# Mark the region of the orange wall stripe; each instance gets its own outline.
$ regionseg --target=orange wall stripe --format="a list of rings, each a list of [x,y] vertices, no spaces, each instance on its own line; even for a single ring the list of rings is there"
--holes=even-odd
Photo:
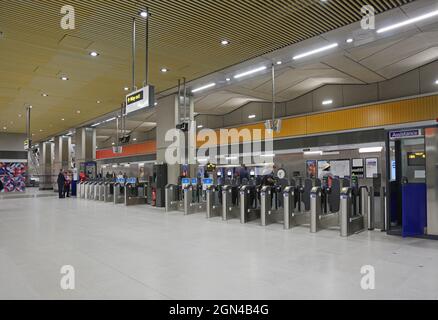
[[[107,149],[97,150],[96,155],[96,159],[99,160],[115,158],[119,158],[139,155],[152,154],[156,154],[156,141],[147,141],[143,143],[123,146],[123,152],[120,154],[115,154],[112,149]]]
[[[274,134],[274,138],[282,138],[334,132],[383,126],[433,120],[438,119],[438,96],[436,95],[378,104],[317,114],[283,119],[281,132]],[[237,130],[247,129],[251,131],[258,129],[262,129],[264,134],[264,123],[236,127]],[[200,147],[206,142],[197,140],[197,147]],[[215,130],[217,136],[219,141],[220,130]],[[240,142],[245,142],[249,139],[240,139]]]

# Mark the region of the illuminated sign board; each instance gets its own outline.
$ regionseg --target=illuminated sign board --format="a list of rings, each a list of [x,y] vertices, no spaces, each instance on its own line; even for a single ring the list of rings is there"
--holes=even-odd
[[[154,86],[147,86],[126,96],[126,115],[146,108],[153,108],[155,105],[155,101]]]
[[[403,139],[410,138],[421,137],[422,135],[422,130],[418,129],[414,129],[416,130],[412,130],[394,131],[390,132],[390,139],[393,140]]]
[[[426,166],[426,154],[423,152],[409,152],[407,153],[408,159],[408,166]]]

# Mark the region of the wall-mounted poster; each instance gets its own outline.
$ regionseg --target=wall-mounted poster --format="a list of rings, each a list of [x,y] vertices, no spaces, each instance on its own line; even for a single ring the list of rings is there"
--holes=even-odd
[[[364,159],[353,159],[352,162],[352,175],[356,176],[360,178],[364,178],[365,174],[365,168]]]
[[[366,160],[366,177],[367,179],[371,179],[376,175],[379,173],[378,166],[378,158],[369,158],[367,159]]]
[[[350,160],[335,160],[337,161],[332,161],[330,162],[331,172],[331,176],[333,177],[337,177],[342,178],[350,176],[351,172],[351,165]]]
[[[4,188],[3,192],[7,193],[14,192],[25,192],[25,185],[27,169],[27,165],[24,163],[0,163],[0,178],[3,184]]]
[[[321,181],[324,177],[332,175],[331,174],[331,162],[329,161],[321,160],[323,161],[318,161],[318,177]]]
[[[315,160],[309,160],[307,161],[306,162],[306,174],[307,178],[313,179],[316,178],[317,174],[317,161]]]

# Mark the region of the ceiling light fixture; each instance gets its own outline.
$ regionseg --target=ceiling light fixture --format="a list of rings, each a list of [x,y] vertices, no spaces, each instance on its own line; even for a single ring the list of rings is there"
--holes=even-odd
[[[278,65],[282,65],[282,61],[277,61],[276,64]]]
[[[438,10],[425,14],[415,18],[409,19],[402,22],[391,25],[390,26],[379,29],[377,31],[378,34],[393,30],[405,26],[410,25],[423,20],[429,19],[433,17],[438,16]]]
[[[194,93],[202,91],[213,87],[216,86],[216,83],[212,83],[208,84],[204,86],[197,88],[193,90],[192,89],[192,93]]]
[[[437,81],[436,79],[435,84],[438,85],[438,80]]]
[[[197,128],[200,129],[204,128],[204,126],[202,125],[198,125]]]
[[[324,100],[322,103],[322,105],[329,105],[333,104],[333,100]]]
[[[255,73],[263,71],[267,69],[266,65],[265,67],[264,65],[263,67],[261,67],[254,69],[235,75],[234,78],[237,79],[254,74]]]
[[[293,60],[298,60],[312,55],[326,51],[334,48],[338,47],[338,43],[334,43],[329,45],[304,53],[293,57]]]
[[[140,16],[144,18],[148,18],[149,14],[147,11],[141,11],[140,14]]]
[[[367,148],[361,148],[359,149],[359,153],[363,154],[364,153],[378,153],[382,152],[383,148],[384,147],[371,147]]]
[[[256,115],[250,115],[249,114],[248,119],[252,119],[256,118]]]
[[[92,51],[91,53],[90,51],[90,56],[95,57],[99,56],[100,54],[98,52]]]
[[[129,87],[124,87],[124,91],[129,91]]]
[[[64,117],[63,119],[62,117],[61,121],[65,121]]]
[[[324,153],[321,151],[305,151],[304,154],[304,155],[308,156],[306,155],[321,155]]]
[[[231,81],[231,78],[226,78],[226,81],[229,82]]]
[[[79,110],[77,110],[76,113],[79,114],[82,112]]]
[[[66,76],[62,76],[60,79],[63,81],[67,81],[70,79]]]
[[[168,69],[163,67],[163,68],[160,69],[160,72],[162,73],[166,73],[170,70]]]
[[[99,100],[98,99],[97,104],[100,104],[102,102]]]
[[[48,94],[44,93],[40,94],[44,97],[48,97]]]
[[[221,41],[221,45],[226,46],[230,44],[230,41],[225,39]]]
[[[350,38],[346,40],[347,43],[351,43],[355,40],[354,39]]]

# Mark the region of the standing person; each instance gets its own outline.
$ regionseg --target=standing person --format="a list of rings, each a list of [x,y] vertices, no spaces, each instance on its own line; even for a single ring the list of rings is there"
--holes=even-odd
[[[65,197],[70,198],[70,191],[71,179],[68,172],[66,172],[65,175],[64,192],[63,198],[67,198]]]
[[[64,193],[65,178],[63,171],[63,169],[61,169],[59,174],[58,177],[57,182],[58,186],[59,198],[60,199],[64,198],[63,192]]]

